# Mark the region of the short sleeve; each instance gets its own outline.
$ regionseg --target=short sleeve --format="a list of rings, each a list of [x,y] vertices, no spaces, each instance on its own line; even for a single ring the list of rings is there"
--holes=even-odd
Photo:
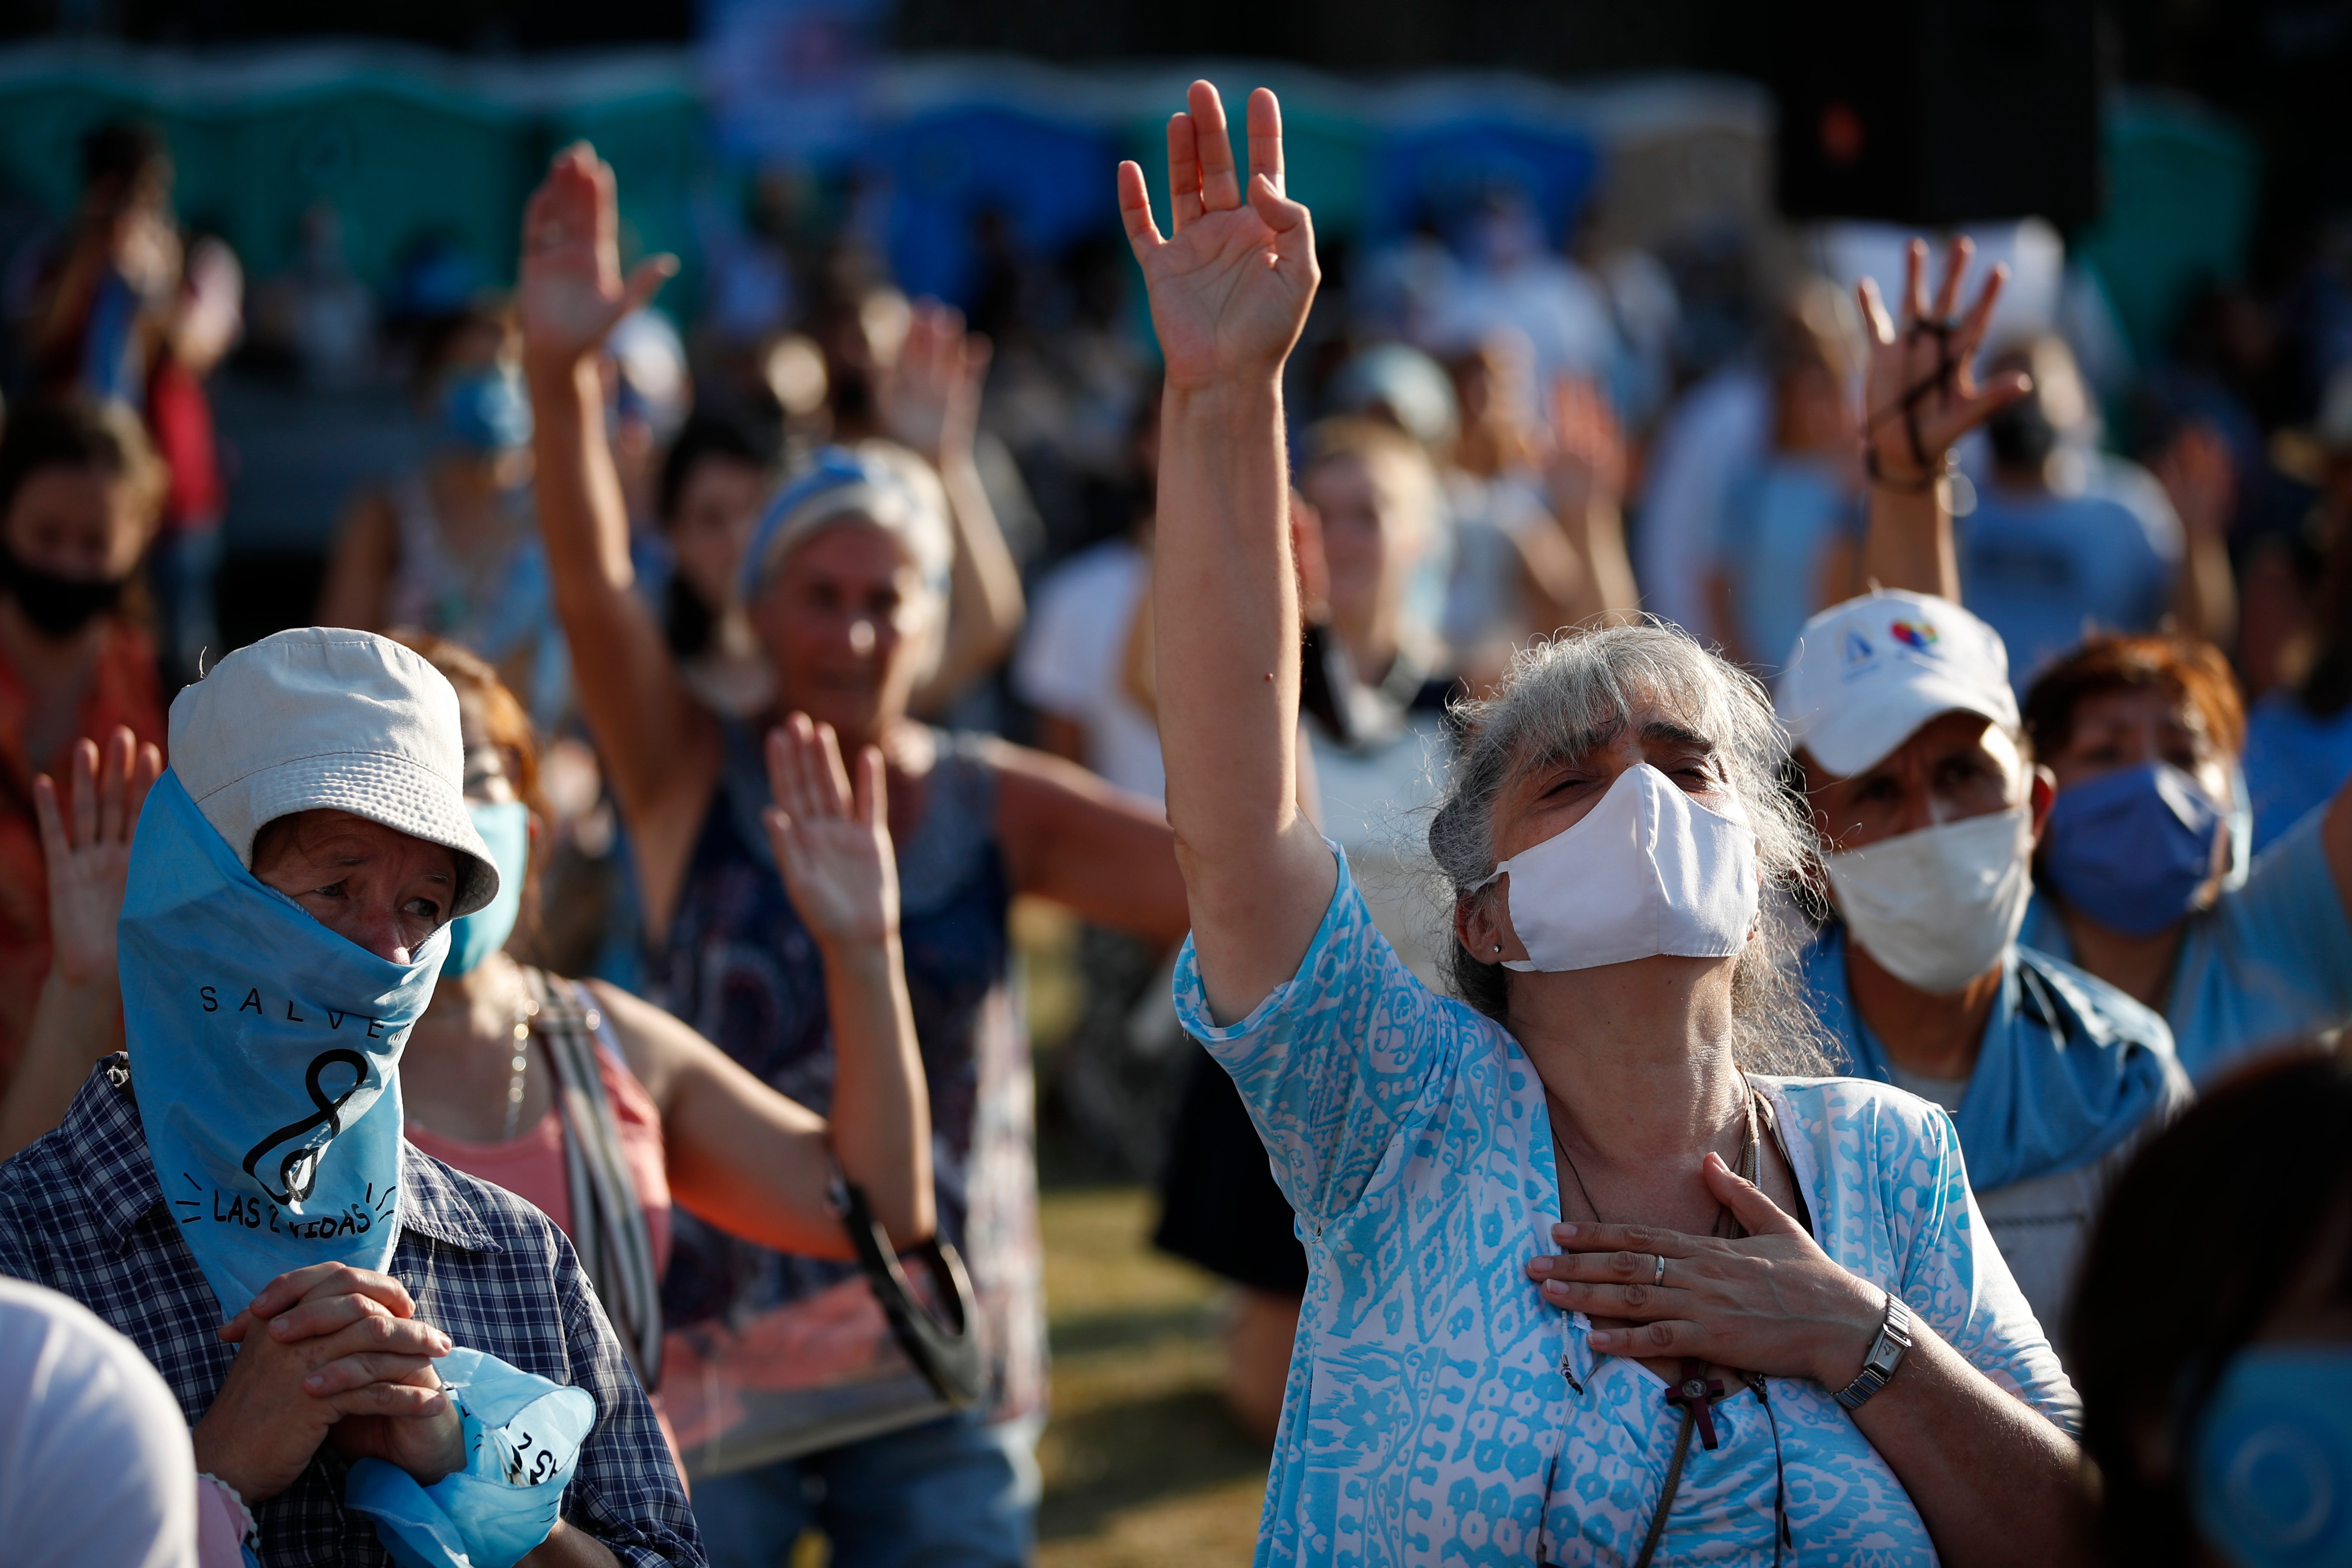
[[[1437,1086],[1450,1080],[1465,1048],[1498,1027],[1462,1005],[1438,996],[1413,976],[1379,931],[1340,852],[1334,848],[1339,873],[1330,905],[1297,973],[1238,1024],[1220,1028],[1210,1020],[1192,942],[1188,938],[1176,965],[1173,992],[1180,1022],[1230,1074],[1269,1153],[1273,1174],[1294,1209],[1312,1224],[1333,1220],[1360,1198],[1393,1142],[1430,1112]]]
[[[1852,1158],[1864,1167],[1857,1191],[1838,1174],[1845,1196],[1832,1196],[1834,1232],[1820,1239],[1841,1261],[1895,1294],[1972,1366],[2069,1433],[2082,1428],[2082,1404],[1995,1240],[1971,1190],[1957,1130],[1942,1108],[1879,1084],[1846,1079],[1822,1085],[1832,1099],[1828,1121],[1840,1164]]]
[[[2217,911],[2233,982],[2242,990],[2263,994],[2282,1015],[2306,1016],[2317,1027],[2352,1014],[2352,926],[2336,883],[2323,839],[2326,804],[2310,812],[2254,861],[2245,885],[2223,896]]]

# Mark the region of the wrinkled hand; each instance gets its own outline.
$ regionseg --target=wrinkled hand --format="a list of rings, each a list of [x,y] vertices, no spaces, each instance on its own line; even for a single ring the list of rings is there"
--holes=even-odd
[[[1555,515],[1566,523],[1583,518],[1594,506],[1615,507],[1622,501],[1626,480],[1627,453],[1622,432],[1607,400],[1591,378],[1563,376],[1555,381],[1547,436],[1546,469]]]
[[[1557,1225],[1552,1232],[1563,1253],[1531,1259],[1527,1269],[1551,1305],[1635,1325],[1593,1332],[1588,1341],[1595,1352],[1635,1357],[1690,1357],[1770,1376],[1807,1378],[1836,1390],[1856,1376],[1884,1314],[1883,1294],[1829,1258],[1795,1221],[1710,1152],[1702,1169],[1709,1188],[1750,1234],[1741,1240],[1727,1240],[1653,1227],[1585,1223]],[[1664,1284],[1654,1283],[1660,1256],[1667,1260]]]
[[[1303,327],[1319,279],[1308,209],[1285,196],[1279,106],[1271,90],[1257,89],[1248,101],[1249,181],[1245,191],[1236,175],[1222,101],[1211,83],[1195,80],[1188,93],[1189,110],[1172,116],[1167,131],[1172,233],[1163,239],[1150,211],[1142,170],[1132,161],[1120,164],[1118,178],[1122,219],[1145,280],[1170,386],[1192,391],[1223,382],[1264,381],[1277,374]]]
[[[118,726],[102,748],[86,738],[74,746],[67,809],[60,809],[55,780],[43,773],[34,783],[35,804],[47,871],[53,968],[59,978],[79,988],[111,988],[116,983],[116,925],[123,901],[131,845],[143,799],[162,770],[161,752],[152,744],[139,745],[129,728]]]
[[[1877,479],[1895,486],[1923,489],[1941,471],[1946,452],[1959,437],[2032,389],[2029,376],[2012,372],[1981,387],[1976,384],[1971,367],[2007,276],[2005,265],[1993,268],[1965,320],[1955,319],[1960,281],[1974,248],[1966,237],[1955,237],[1948,253],[1945,275],[1931,314],[1925,291],[1926,245],[1915,237],[1906,248],[1903,316],[1899,331],[1891,323],[1875,280],[1864,278],[1856,289],[1867,336],[1864,405],[1865,453]]]
[[[860,752],[854,792],[833,729],[797,712],[768,736],[767,761],[774,805],[764,813],[770,841],[793,905],[821,946],[881,943],[898,931],[899,896],[892,843],[887,828],[885,776],[881,753],[870,745]]]
[[[941,468],[971,458],[983,385],[992,349],[985,336],[967,332],[961,312],[934,300],[923,300],[915,307],[904,342],[878,387],[882,421],[890,437]]]
[[[280,1493],[297,1479],[331,1429],[345,1453],[385,1458],[428,1485],[464,1463],[461,1421],[430,1365],[452,1347],[447,1335],[415,1319],[413,1300],[398,1281],[380,1273],[330,1262],[283,1274],[219,1331],[221,1338],[242,1347],[217,1395],[192,1434],[199,1470],[218,1476],[252,1505]]]
[[[624,283],[619,268],[616,189],[612,171],[583,141],[557,153],[543,182],[528,201],[524,217],[517,303],[527,365],[535,372],[564,373],[600,349],[620,319],[646,303],[678,266],[674,257],[659,256],[642,262]]]

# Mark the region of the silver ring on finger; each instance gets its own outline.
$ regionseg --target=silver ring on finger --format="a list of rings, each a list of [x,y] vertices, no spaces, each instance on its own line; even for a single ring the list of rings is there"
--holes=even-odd
[[[1663,1286],[1665,1279],[1665,1269],[1666,1258],[1662,1255],[1656,1255],[1654,1259],[1654,1288]]]

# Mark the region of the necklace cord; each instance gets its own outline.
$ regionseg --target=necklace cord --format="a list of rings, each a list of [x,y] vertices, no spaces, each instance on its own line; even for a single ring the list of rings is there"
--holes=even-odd
[[[1699,1425],[1702,1408],[1721,1395],[1721,1385],[1705,1378],[1703,1363],[1685,1362],[1685,1383],[1668,1390],[1668,1404],[1680,1405],[1681,1418],[1673,1453],[1648,1529],[1633,1568],[1651,1568],[1684,1472],[1695,1428]],[[1750,1373],[1745,1379],[1767,1416],[1775,1458],[1774,1565],[1780,1568],[1784,1550],[1793,1550],[1793,1537],[1786,1509],[1785,1469],[1777,1420],[1763,1374]],[[1761,1138],[1758,1103],[1761,1096],[1750,1083],[1745,1104],[1745,1130],[1737,1169],[1743,1179],[1760,1187]],[[1551,1131],[1555,1149],[1597,1223],[1606,1224],[1554,1125]],[[1735,1240],[1748,1234],[1721,1204],[1711,1235]],[[1685,1400],[1676,1398],[1683,1385],[1696,1384],[1702,1392]],[[1710,1418],[1706,1447],[1717,1447]],[[1729,1237],[1722,1236],[1728,1220]]]

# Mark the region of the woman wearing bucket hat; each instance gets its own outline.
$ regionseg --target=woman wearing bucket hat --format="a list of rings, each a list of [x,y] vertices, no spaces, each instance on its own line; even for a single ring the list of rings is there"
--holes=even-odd
[[[140,818],[118,938],[128,1052],[100,1064],[58,1126],[0,1168],[0,1271],[63,1290],[133,1339],[158,1365],[191,1421],[198,1466],[252,1508],[262,1564],[381,1563],[396,1538],[405,1562],[699,1563],[699,1539],[650,1409],[571,1248],[538,1211],[405,1145],[397,1069],[449,945],[448,921],[493,903],[500,874],[465,806],[458,704],[447,681],[411,650],[369,634],[312,628],[279,634],[230,656],[173,704],[172,767],[150,792]]]
[[[945,640],[952,545],[929,470],[872,446],[830,449],[772,503],[743,561],[743,600],[775,676],[772,715],[799,711],[883,755],[900,883],[908,981],[929,1084],[940,1229],[968,1260],[993,1367],[981,1407],[899,1427],[889,1386],[852,1376],[823,1423],[746,1435],[719,1400],[703,1429],[674,1409],[690,1462],[757,1441],[799,1456],[696,1481],[696,1505],[718,1563],[770,1564],[812,1522],[826,1531],[841,1562],[1024,1562],[1038,1482],[1030,1449],[1044,1394],[1041,1291],[1025,1037],[1012,984],[1008,907],[1016,893],[1043,895],[1102,923],[1172,942],[1189,922],[1170,833],[1157,807],[1119,795],[1074,765],[988,738],[940,732],[909,719],[908,702]],[[604,430],[594,355],[612,322],[651,294],[665,268],[651,262],[625,282],[617,266],[617,206],[611,172],[583,145],[560,153],[526,214],[520,299],[533,406],[541,520],[585,712],[633,842],[659,1001],[776,1089],[821,1111],[835,1069],[816,944],[777,877],[758,816],[767,799],[759,723],[730,721],[694,698],[633,584],[622,501]],[[674,1387],[688,1364],[712,1388],[772,1389],[790,1369],[778,1347],[823,1331],[847,1266],[744,1246],[681,1219],[667,1287]],[[860,1366],[871,1336],[845,1346]]]

